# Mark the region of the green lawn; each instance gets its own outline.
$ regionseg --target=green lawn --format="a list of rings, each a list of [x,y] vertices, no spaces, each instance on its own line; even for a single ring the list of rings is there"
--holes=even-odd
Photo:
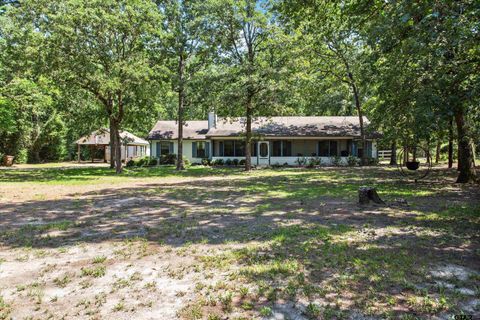
[[[246,173],[239,168],[212,168],[197,166],[180,173],[172,167],[126,169],[124,175],[118,176],[109,168],[50,168],[0,171],[0,191],[6,201],[1,206],[0,242],[4,250],[0,258],[8,268],[22,268],[23,264],[38,265],[39,272],[31,272],[22,278],[6,276],[0,296],[9,315],[41,314],[49,311],[56,317],[69,301],[78,301],[71,314],[107,317],[119,312],[139,318],[160,312],[184,319],[222,319],[227,316],[236,319],[267,318],[274,314],[301,319],[335,319],[365,316],[381,318],[425,318],[463,313],[474,314],[480,312],[479,234],[480,226],[480,192],[477,186],[463,186],[452,184],[456,172],[438,169],[425,181],[418,183],[403,180],[394,169],[386,167],[298,169],[264,169]],[[364,185],[375,186],[388,206],[362,206],[357,205],[357,189]],[[52,287],[70,289],[53,303]],[[169,296],[182,303],[170,310],[163,310]],[[42,273],[45,264],[54,264],[65,272],[57,275],[54,270]],[[30,308],[26,302],[36,298],[37,310]],[[29,290],[43,291],[41,302]],[[154,277],[143,273],[150,268],[156,272]],[[103,293],[100,304],[93,291]],[[169,280],[167,287],[158,283]],[[74,260],[65,264],[64,257]]]

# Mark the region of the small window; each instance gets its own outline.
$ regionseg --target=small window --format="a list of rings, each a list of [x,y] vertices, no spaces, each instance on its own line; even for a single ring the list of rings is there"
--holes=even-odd
[[[206,143],[204,142],[196,142],[196,155],[194,155],[194,157],[199,158],[205,158],[206,156]]]
[[[251,156],[256,157],[257,155],[257,146],[258,148],[257,142],[251,141]]]
[[[161,142],[160,145],[160,155],[168,155],[170,152],[170,143],[168,142]]]
[[[330,141],[330,156],[338,156],[338,146],[337,141]]]
[[[329,155],[329,141],[325,140],[326,141],[319,141],[318,151],[318,155],[322,157],[328,157]]]
[[[284,157],[288,157],[292,156],[292,142],[290,141],[283,141],[283,155]]]
[[[268,144],[266,143],[261,143],[260,146],[260,157],[264,157],[262,158],[268,157]]]
[[[282,141],[273,141],[272,146],[272,156],[277,157],[278,157],[282,156],[282,152],[281,154],[282,148]]]
[[[245,142],[243,141],[234,141],[235,147],[235,156],[238,157],[245,156]]]
[[[224,152],[223,156],[227,157],[228,156],[234,156],[234,141],[232,140],[226,140],[222,143],[224,144],[223,148]]]

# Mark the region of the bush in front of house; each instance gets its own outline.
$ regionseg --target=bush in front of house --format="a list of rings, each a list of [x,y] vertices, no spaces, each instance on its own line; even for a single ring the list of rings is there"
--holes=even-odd
[[[224,164],[224,160],[222,159],[217,159],[214,161],[214,165],[219,166],[223,166]]]
[[[234,166],[238,166],[239,164],[239,160],[237,159],[233,159],[233,161],[232,161]]]
[[[128,167],[132,167],[136,165],[135,160],[131,159],[129,160],[128,160],[125,166]]]
[[[152,158],[151,160],[150,158],[148,165],[150,166],[154,166],[158,165],[158,159],[156,158]]]
[[[317,167],[315,166],[320,166],[322,164],[321,159],[322,158],[317,157],[313,157],[308,160],[308,162],[307,167],[312,168]]]
[[[296,160],[295,162],[300,166],[302,166],[302,167],[306,165],[307,163],[307,159],[304,157],[299,156]]]
[[[225,162],[225,165],[230,166],[233,164],[232,160],[231,159],[227,159]]]
[[[349,157],[348,155],[347,162],[348,166],[353,167],[358,165],[359,163],[359,159],[356,157],[352,155],[350,155]]]
[[[244,166],[246,162],[246,160],[245,159],[241,159],[239,162],[239,165]]]
[[[165,154],[167,155],[162,155],[159,160],[160,165],[174,165],[176,161],[177,156],[175,155],[177,154]]]
[[[135,161],[137,162],[135,163],[137,167],[141,167],[149,165],[149,161],[150,161],[149,157],[144,157],[139,159]]]
[[[201,164],[205,166],[210,166],[211,164],[211,163],[210,159],[206,158],[204,158],[201,160]]]
[[[367,158],[367,164],[370,165],[378,165],[379,161],[378,158],[374,158],[371,157]]]
[[[342,164],[341,157],[339,156],[333,156],[335,157],[331,157],[331,162],[333,166],[341,166]]]

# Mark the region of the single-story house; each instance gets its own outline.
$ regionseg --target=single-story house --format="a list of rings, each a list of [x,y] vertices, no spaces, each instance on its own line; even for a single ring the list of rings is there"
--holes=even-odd
[[[361,141],[359,118],[355,116],[320,116],[316,117],[298,116],[291,117],[256,117],[252,123],[253,140],[251,153],[252,157],[252,164],[261,166],[280,164],[297,165],[299,159],[320,158],[323,164],[330,164],[336,157],[340,157],[340,161],[346,163],[348,156],[361,157],[364,151]],[[209,113],[207,121],[186,121],[183,130],[183,153],[186,158],[193,163],[198,163],[206,158],[211,160],[222,159],[236,159],[240,160],[245,158],[245,118],[218,118],[215,113]],[[158,121],[147,137],[151,145],[151,157],[177,153],[178,123],[174,121]],[[370,133],[367,137],[367,156],[371,158],[377,158],[376,139],[379,133]],[[369,125],[368,119],[363,117],[365,128]]]
[[[76,141],[78,148],[78,162],[80,162],[80,151],[82,146],[88,147],[93,151],[96,149],[101,149],[103,156],[103,162],[110,162],[110,134],[108,129],[103,128],[98,130],[97,130],[86,136],[82,137]],[[122,161],[128,160],[145,156],[149,156],[150,152],[149,142],[134,135],[127,131],[120,131],[120,138],[122,142],[121,151]],[[92,162],[94,161],[93,156],[94,152],[91,152],[92,156]]]

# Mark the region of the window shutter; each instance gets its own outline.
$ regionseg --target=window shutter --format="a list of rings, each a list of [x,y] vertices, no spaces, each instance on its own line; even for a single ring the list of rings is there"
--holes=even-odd
[[[174,150],[174,144],[173,142],[169,142],[169,154],[173,154]]]
[[[197,157],[197,142],[192,142],[192,157],[195,158]]]
[[[161,152],[161,144],[160,142],[156,142],[156,157],[159,158],[160,158]]]
[[[206,158],[210,158],[210,142],[206,142],[205,145],[206,148],[205,153]]]

